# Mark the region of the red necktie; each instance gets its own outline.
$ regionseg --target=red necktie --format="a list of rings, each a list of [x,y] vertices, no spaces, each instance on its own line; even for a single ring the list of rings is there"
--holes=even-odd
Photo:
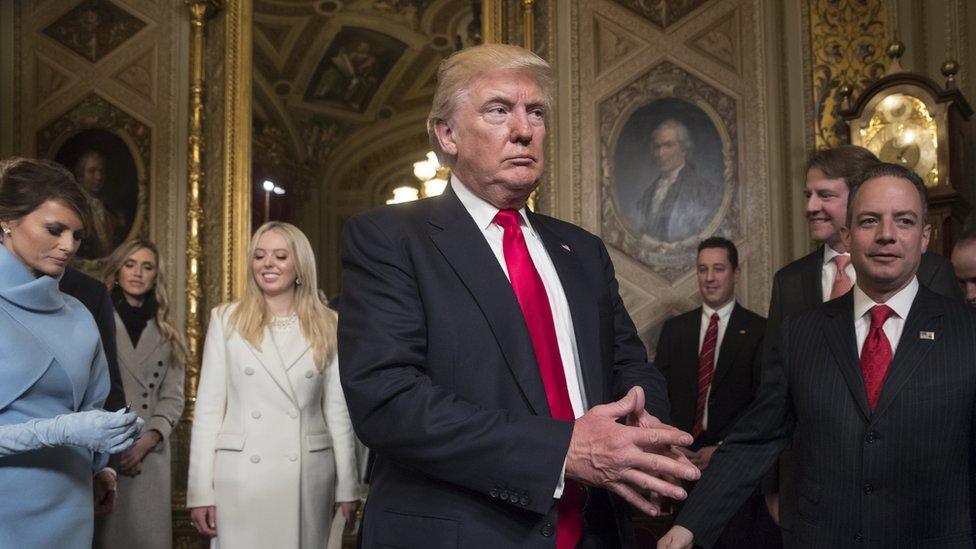
[[[883,383],[892,359],[892,351],[890,343],[883,330],[884,322],[893,315],[894,311],[886,305],[876,305],[870,309],[871,321],[870,328],[862,347],[860,361],[862,373],[869,404],[872,411],[874,410],[881,392]]]
[[[851,263],[851,257],[848,255],[838,255],[833,258],[836,268],[836,272],[829,299],[834,299],[845,294],[852,288],[853,284],[846,272],[846,267]]]
[[[707,402],[708,390],[712,382],[714,374],[714,362],[718,331],[719,316],[716,312],[711,315],[709,324],[706,331],[699,358],[698,375],[698,389],[695,422],[692,435],[696,438],[704,431],[703,424],[705,407]]]
[[[556,419],[573,421],[575,417],[569,396],[561,357],[559,351],[550,303],[542,280],[531,259],[519,221],[520,214],[514,210],[499,210],[493,221],[504,229],[503,252],[511,284],[525,320],[536,357],[552,417]],[[573,549],[581,536],[582,520],[582,487],[567,478],[564,485],[564,491],[559,501],[556,540],[557,549]]]

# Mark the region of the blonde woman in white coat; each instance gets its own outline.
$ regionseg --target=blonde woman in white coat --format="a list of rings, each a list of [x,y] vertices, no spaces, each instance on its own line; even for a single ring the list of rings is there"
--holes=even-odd
[[[96,520],[94,548],[101,549],[136,547],[143,549],[169,549],[172,545],[171,458],[169,436],[182,414],[184,406],[184,376],[186,348],[179,330],[172,324],[165,276],[157,246],[149,240],[137,239],[124,242],[109,256],[104,281],[111,291],[115,312],[117,352],[124,391],[133,410],[146,422],[146,429],[133,447],[121,454],[117,502],[113,512]]]
[[[310,244],[302,232],[288,223],[272,222],[259,227],[250,243],[250,272],[242,301],[216,308],[211,317],[204,350],[191,439],[187,500],[192,522],[199,532],[213,538],[212,547],[235,549],[278,547],[309,549],[327,547],[334,500],[347,522],[351,522],[359,505],[354,435],[339,382],[336,358],[336,315],[318,299],[315,263]]]

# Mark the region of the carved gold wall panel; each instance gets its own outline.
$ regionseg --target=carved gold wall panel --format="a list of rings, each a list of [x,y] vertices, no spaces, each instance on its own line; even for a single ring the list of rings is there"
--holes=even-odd
[[[841,126],[837,115],[839,108],[837,89],[845,83],[854,87],[854,98],[869,84],[883,75],[886,65],[884,56],[886,45],[892,40],[890,5],[890,0],[807,0],[812,78],[812,101],[814,112],[814,130],[817,147],[836,146],[845,142],[845,128]]]
[[[570,33],[571,59],[576,59],[571,78],[578,85],[569,99],[572,103],[560,120],[578,121],[578,128],[572,128],[571,153],[559,153],[579,169],[560,169],[560,183],[573,189],[572,209],[560,211],[604,239],[613,259],[624,300],[642,336],[653,350],[660,324],[670,316],[699,305],[695,267],[695,247],[700,239],[716,233],[735,240],[743,259],[738,298],[746,306],[763,313],[767,306],[771,278],[768,189],[769,177],[764,38],[764,2],[760,0],[643,3],[605,0],[578,0],[558,7],[570,9],[569,26],[558,31]],[[690,225],[672,224],[666,233],[641,223],[635,205],[655,182],[655,168],[650,159],[650,132],[667,118],[677,118],[687,126],[697,151],[691,155],[701,182],[703,211],[692,215]],[[565,65],[559,65],[560,79],[564,78]],[[641,12],[637,5],[657,7]]]

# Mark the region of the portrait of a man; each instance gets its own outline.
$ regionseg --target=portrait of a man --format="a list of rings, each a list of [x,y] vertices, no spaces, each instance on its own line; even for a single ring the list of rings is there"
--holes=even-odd
[[[715,125],[701,108],[687,101],[676,98],[663,98],[652,102],[634,111],[621,131],[615,150],[614,185],[618,206],[624,221],[636,232],[656,242],[673,243],[702,235],[719,213],[726,193],[721,139]]]
[[[55,153],[55,160],[70,170],[90,195],[91,222],[77,254],[79,258],[89,260],[99,259],[108,255],[128,237],[136,223],[140,185],[135,157],[123,139],[111,131],[97,128],[83,130],[68,138]]]

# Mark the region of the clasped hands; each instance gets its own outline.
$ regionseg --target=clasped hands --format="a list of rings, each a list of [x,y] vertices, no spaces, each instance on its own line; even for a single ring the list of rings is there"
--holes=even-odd
[[[633,387],[622,400],[594,407],[576,420],[566,461],[566,477],[588,485],[604,487],[621,497],[646,514],[656,516],[661,513],[660,500],[661,496],[679,500],[688,496],[681,486],[681,480],[694,481],[700,477],[700,470],[693,465],[681,450],[693,442],[692,435],[662,423],[644,409],[645,398],[642,387]],[[650,496],[642,495],[641,490],[650,490]],[[624,425],[617,421],[625,417]]]

